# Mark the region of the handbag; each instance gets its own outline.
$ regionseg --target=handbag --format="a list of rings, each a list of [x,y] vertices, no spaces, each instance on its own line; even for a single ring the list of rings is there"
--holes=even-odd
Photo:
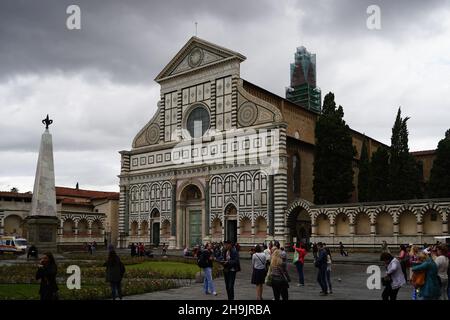
[[[385,286],[386,286],[392,283],[392,279],[390,275],[387,275],[381,279],[382,281],[382,285]]]
[[[293,260],[293,264],[295,264],[299,259],[299,254],[296,250],[294,253]]]
[[[411,281],[412,285],[416,288],[420,288],[421,287],[425,284],[425,280],[426,276],[425,271],[416,271],[415,273],[414,271],[411,277]]]

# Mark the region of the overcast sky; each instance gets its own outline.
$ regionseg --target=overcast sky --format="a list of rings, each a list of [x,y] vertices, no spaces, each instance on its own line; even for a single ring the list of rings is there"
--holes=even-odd
[[[410,146],[411,151],[434,149],[450,124],[450,1],[376,1],[330,1],[241,0],[237,1],[125,1],[1,0],[0,9],[0,191],[17,187],[21,192],[32,191],[40,138],[44,128],[40,121],[49,113],[54,122],[50,129],[53,136],[56,179],[56,185],[74,187],[78,181],[81,188],[118,191],[120,161],[119,150],[130,150],[133,137],[155,113],[160,87],[152,80],[195,32],[194,22],[198,21],[198,37],[239,52],[248,58],[241,66],[241,77],[284,97],[285,87],[289,85],[289,65],[293,60],[296,47],[303,45],[317,56],[318,84],[322,90],[322,98],[329,90],[335,93],[336,102],[344,107],[346,121],[352,128],[390,145],[391,128],[399,105],[405,116],[409,116]],[[66,29],[67,8],[72,3],[81,7],[81,30]],[[366,7],[375,3],[381,8],[381,30],[368,30]]]

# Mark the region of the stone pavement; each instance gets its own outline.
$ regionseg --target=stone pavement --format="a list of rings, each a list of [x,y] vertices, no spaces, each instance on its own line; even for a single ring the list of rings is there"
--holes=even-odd
[[[289,290],[289,299],[294,300],[381,300],[381,296],[382,290],[369,290],[366,286],[366,281],[369,275],[366,272],[367,265],[371,257],[370,255],[365,258],[366,265],[347,263],[333,265],[332,269],[331,280],[333,288],[333,294],[323,297],[319,296],[320,288],[316,281],[316,269],[312,263],[308,261],[305,264],[305,287],[297,287],[298,279],[297,273],[293,264],[289,263],[289,273],[292,279]],[[150,293],[124,297],[125,300],[223,300],[227,298],[223,277],[213,279],[219,296],[205,295],[203,291],[203,284],[193,282],[190,286]],[[235,285],[235,300],[254,300],[256,295],[255,292],[255,286],[250,283],[251,279],[251,265],[250,260],[245,259],[241,259],[241,265],[242,271],[238,273]],[[400,289],[398,300],[410,300],[412,292],[412,287],[408,285]],[[263,298],[266,300],[272,300],[273,296],[272,287],[264,286]],[[365,257],[362,254],[360,258]],[[337,256],[335,260],[339,260]],[[382,272],[385,270],[381,268]]]

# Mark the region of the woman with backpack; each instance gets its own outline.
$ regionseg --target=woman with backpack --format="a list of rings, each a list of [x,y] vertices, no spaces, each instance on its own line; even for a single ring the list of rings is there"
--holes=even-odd
[[[265,279],[267,271],[266,270],[266,255],[262,251],[261,245],[256,245],[254,249],[254,253],[252,255],[252,276],[251,283],[256,285],[256,300],[262,300],[263,286]]]
[[[412,267],[412,272],[425,271],[425,280],[423,285],[420,289],[418,293],[418,300],[438,300],[441,294],[439,281],[438,278],[438,268],[436,264],[430,256],[427,256],[425,261]]]
[[[106,267],[106,281],[110,283],[112,294],[113,301],[114,299],[115,301],[118,296],[121,301],[122,299],[122,295],[121,282],[125,272],[125,267],[118,256],[115,251],[110,251],[108,257],[107,261],[104,263],[104,267]]]

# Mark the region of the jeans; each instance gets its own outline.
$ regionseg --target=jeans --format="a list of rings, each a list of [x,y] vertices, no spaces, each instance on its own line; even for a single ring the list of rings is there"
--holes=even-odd
[[[304,264],[298,261],[295,264],[298,273],[299,279],[299,284],[304,285],[304,274],[303,270]]]
[[[332,292],[331,275],[331,270],[327,269],[326,272],[326,280],[329,291],[330,292]]]
[[[317,281],[319,284],[322,290],[322,292],[327,293],[327,289],[326,274],[326,266],[322,266],[318,268]]]
[[[447,288],[447,295],[449,301],[450,299],[450,281],[448,281]]]
[[[280,300],[280,294],[281,296],[282,300],[288,300],[288,287],[287,285],[282,283],[272,282],[272,286],[274,297],[274,298],[276,301]]]
[[[118,296],[120,300],[121,298],[122,300],[121,280],[117,282],[112,282],[110,283],[111,287],[112,295],[114,301]]]
[[[448,279],[441,279],[441,293],[440,300],[448,300]]]
[[[209,293],[214,293],[215,291],[214,282],[213,284],[212,275],[212,268],[210,267],[206,267],[208,268],[203,268],[205,274],[204,281],[204,292],[207,293],[209,289]]]
[[[400,288],[394,289],[393,290],[390,283],[386,285],[385,288],[382,293],[382,299],[385,301],[392,300],[390,301],[397,300],[397,295]]]
[[[234,300],[234,285],[236,277],[236,272],[234,271],[224,271],[224,277],[226,290],[227,292],[228,300]]]

